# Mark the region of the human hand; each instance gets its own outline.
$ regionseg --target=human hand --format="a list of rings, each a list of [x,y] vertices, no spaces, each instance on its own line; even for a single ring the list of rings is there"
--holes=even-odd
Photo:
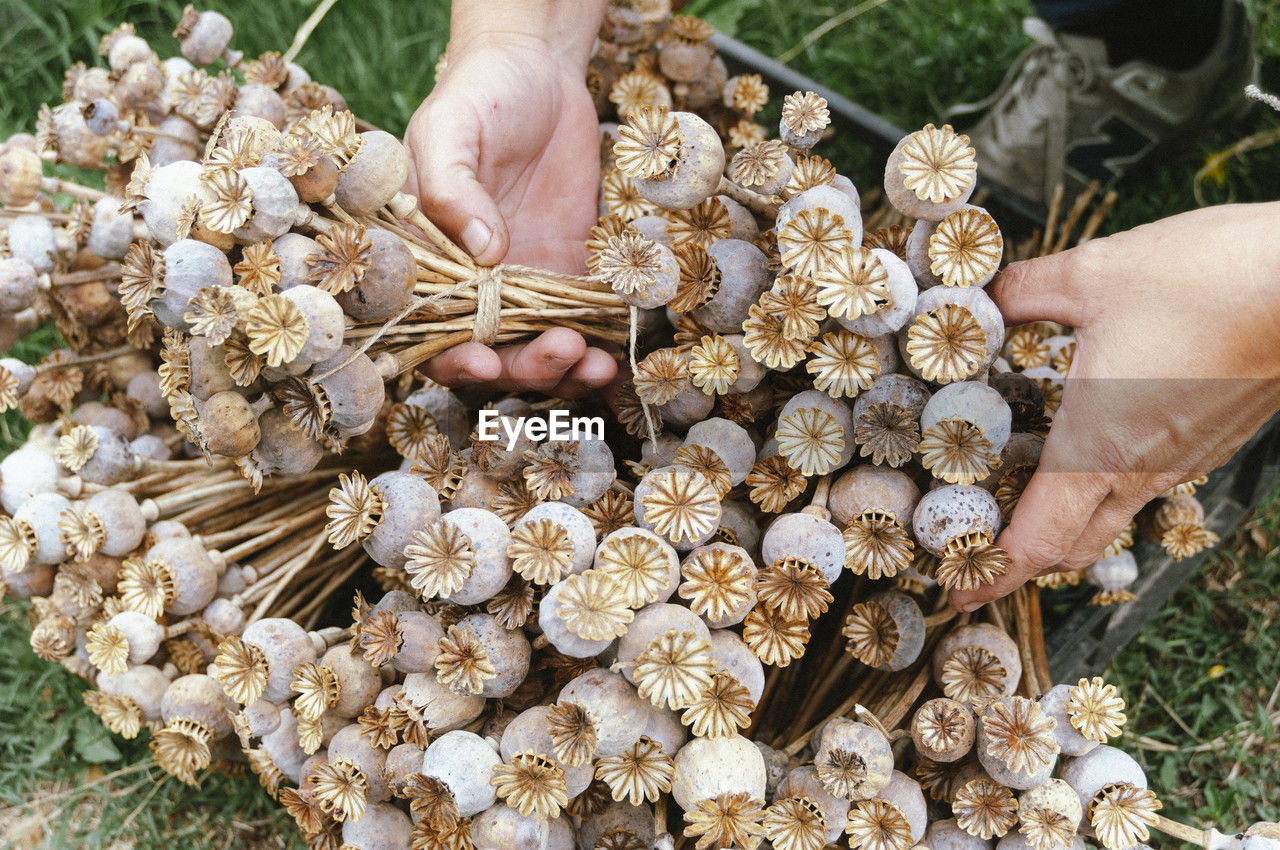
[[[1010,265],[989,288],[1009,325],[1047,318],[1076,328],[1077,349],[1059,408],[1036,470],[998,542],[1012,557],[1013,569],[990,586],[951,595],[951,605],[966,611],[1005,595],[1038,574],[1088,567],[1146,503],[1177,483],[1190,480],[1222,466],[1280,407],[1280,211],[1280,203],[1218,207],[1190,212],[1083,245],[1063,253]]]
[[[585,86],[586,52],[529,32],[478,32],[456,5],[448,66],[437,85],[412,118],[404,140],[410,156],[409,190],[416,194],[425,213],[484,266],[504,261],[569,273],[585,270],[585,239],[596,220],[599,173],[599,129],[593,102]],[[563,397],[577,397],[609,383],[617,373],[616,361],[605,351],[588,347],[579,333],[554,328],[527,344],[491,349],[473,342],[456,346],[425,364],[424,373],[449,387],[481,382],[502,390],[532,389]]]

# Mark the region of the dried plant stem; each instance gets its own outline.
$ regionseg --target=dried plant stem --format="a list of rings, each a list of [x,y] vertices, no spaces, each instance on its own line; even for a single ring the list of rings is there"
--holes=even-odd
[[[337,0],[321,0],[321,1],[296,32],[293,41],[283,57],[284,62],[292,62],[303,48],[312,33],[332,7],[336,4]]]
[[[1050,253],[1058,253],[1065,249],[1072,233],[1076,228],[1086,209],[1096,195],[1100,187],[1099,181],[1093,180],[1088,186],[1075,200],[1067,217],[1058,232],[1057,238],[1053,243]]]
[[[1100,228],[1103,220],[1118,198],[1118,192],[1111,190],[1104,197],[1098,207],[1090,217],[1077,240],[1077,244],[1082,244],[1092,239]]]
[[[120,263],[111,262],[97,268],[74,272],[57,273],[50,275],[50,284],[55,287],[81,285],[92,282],[119,279],[121,271]]]
[[[123,355],[135,353],[137,349],[127,344],[93,354],[79,355],[64,361],[40,364],[34,368],[37,374],[55,369],[61,369],[76,366],[81,366],[114,359]]]
[[[309,564],[315,556],[327,542],[326,536],[322,533],[316,533],[312,543],[302,552],[286,563],[288,567],[266,595],[258,604],[249,619],[255,620],[261,617],[288,585],[289,581],[299,572]]]
[[[357,557],[343,569],[326,576],[327,571],[319,568],[316,572],[320,578],[327,578],[323,586],[309,594],[311,598],[305,606],[290,615],[299,621],[309,617],[306,623],[306,628],[311,628],[334,592],[354,574],[365,562],[363,558]],[[315,585],[310,585],[308,590]]]
[[[296,530],[305,526],[324,516],[324,506],[318,506],[292,519],[281,522],[276,528],[251,538],[221,553],[224,558],[229,562],[235,561],[264,549]]]
[[[1055,188],[1051,199],[1040,246],[1036,256],[1042,256],[1048,254],[1053,241],[1053,234],[1055,233],[1065,193],[1065,185],[1059,182]]]

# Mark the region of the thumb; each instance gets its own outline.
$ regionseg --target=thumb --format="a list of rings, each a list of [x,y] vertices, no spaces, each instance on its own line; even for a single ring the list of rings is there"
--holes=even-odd
[[[1101,291],[1102,280],[1095,280],[1090,268],[1095,251],[1090,242],[1067,251],[1010,264],[995,279],[988,288],[988,293],[1000,308],[1007,325],[1043,320],[1055,321],[1073,327],[1080,327],[1090,295]]]
[[[415,194],[424,213],[448,236],[460,245],[482,265],[493,265],[504,259],[509,247],[509,236],[505,221],[494,199],[477,178],[479,147],[479,130],[470,132],[459,126],[453,127],[460,132],[442,133],[419,130],[420,126],[448,127],[450,122],[430,119],[427,110],[419,110],[406,135],[405,143],[410,153],[410,167],[406,188]]]
[[[989,584],[970,591],[952,591],[950,598],[951,606],[961,610],[970,610],[1007,594],[1036,576],[1052,571],[1064,561],[1110,491],[1108,482],[1095,472],[1064,464],[1060,458],[1074,450],[1053,439],[1061,434],[1051,433],[1038,469],[1032,477],[1019,500],[1009,525],[995,542],[1009,554],[1012,564],[1010,571]]]

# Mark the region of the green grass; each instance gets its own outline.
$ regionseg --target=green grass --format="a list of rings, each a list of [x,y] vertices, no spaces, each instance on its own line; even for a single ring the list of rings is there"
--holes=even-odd
[[[1244,533],[1226,543],[1201,580],[1190,583],[1117,660],[1111,672],[1131,701],[1131,736],[1122,744],[1145,763],[1171,817],[1235,829],[1261,818],[1280,819],[1277,733],[1264,717],[1280,675],[1280,609],[1274,588],[1280,586],[1280,499],[1273,497]],[[253,847],[302,846],[253,780],[210,777],[201,790],[189,789],[150,766],[144,742],[109,738],[81,701],[82,684],[59,667],[37,660],[29,649],[19,607],[0,605],[0,847]],[[790,64],[906,128],[940,118],[950,103],[979,98],[994,87],[1025,43],[1018,22],[1030,9],[1024,0],[980,0],[781,3],[776,0],[693,0],[689,8],[770,55],[780,56],[845,9],[865,9],[798,52]],[[359,115],[398,134],[432,84],[434,62],[447,39],[447,1],[344,0],[331,11],[299,58],[319,81],[339,88]],[[122,20],[131,20],[164,56],[177,50],[170,32],[183,4],[175,0],[3,0],[0,4],[0,134],[31,127],[40,102],[58,102],[63,70],[74,61],[95,62],[98,39]],[[1191,178],[1209,153],[1227,147],[1244,132],[1280,126],[1278,117],[1260,112],[1248,128],[1220,130],[1186,152],[1143,168],[1122,184],[1122,199],[1106,227],[1113,230],[1194,207]],[[251,3],[218,1],[201,5],[226,12],[237,25],[236,46],[250,54],[285,47],[314,4],[308,0]],[[1213,200],[1280,198],[1279,146],[1232,162]],[[1265,84],[1280,90],[1280,0],[1248,0],[1260,32]],[[49,334],[22,342],[17,356],[37,360],[53,342]],[[0,452],[24,434],[17,419],[0,421]],[[1138,736],[1178,748],[1172,752],[1137,748]],[[1222,745],[1204,753],[1190,749],[1217,738]]]

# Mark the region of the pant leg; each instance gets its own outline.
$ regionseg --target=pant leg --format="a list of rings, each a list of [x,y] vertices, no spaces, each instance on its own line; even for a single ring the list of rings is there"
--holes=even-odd
[[[1106,42],[1111,64],[1118,65],[1131,60],[1140,59],[1182,71],[1198,64],[1209,51],[1217,35],[1223,3],[1237,0],[1033,0],[1037,14],[1056,30],[1099,38]]]

